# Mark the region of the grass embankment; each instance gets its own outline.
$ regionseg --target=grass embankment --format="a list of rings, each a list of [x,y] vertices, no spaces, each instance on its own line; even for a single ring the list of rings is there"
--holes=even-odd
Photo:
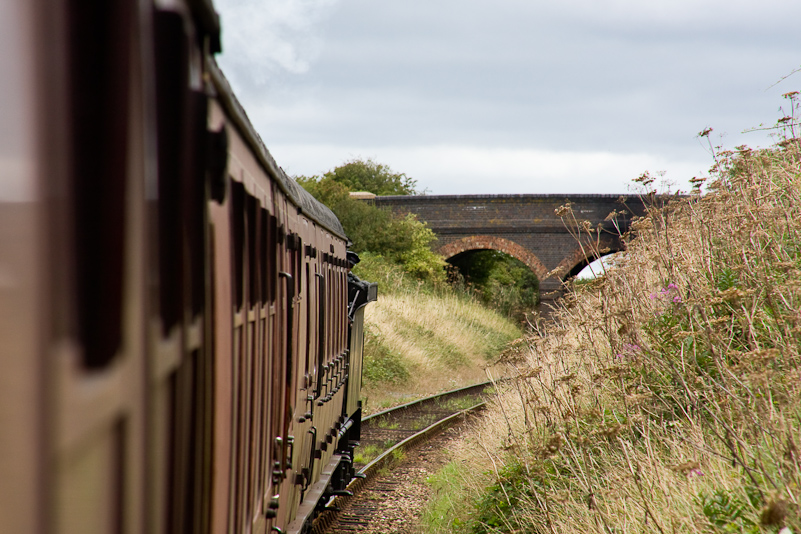
[[[801,167],[797,140],[771,150],[747,150],[718,154],[708,194],[678,200],[636,222],[624,263],[593,283],[578,285],[562,304],[545,336],[532,336],[522,349],[505,357],[519,371],[516,382],[498,395],[495,409],[476,426],[470,439],[454,456],[460,458],[431,481],[439,495],[427,514],[424,532],[632,533],[637,532],[680,533],[801,531],[801,353]]]
[[[474,299],[443,286],[436,288],[428,284],[419,284],[379,259],[366,254],[355,272],[365,279],[379,282],[379,300],[367,306],[365,313],[365,355],[363,396],[366,414],[424,396],[487,380],[487,369],[493,372],[492,365],[509,342],[522,336],[519,328],[510,320],[484,307]]]

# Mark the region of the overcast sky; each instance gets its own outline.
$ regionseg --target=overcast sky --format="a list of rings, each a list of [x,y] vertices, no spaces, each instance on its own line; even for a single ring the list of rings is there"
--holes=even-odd
[[[778,82],[801,65],[801,2],[794,0],[402,0],[215,0],[223,26],[223,52],[217,59],[272,155],[289,175],[319,175],[352,158],[372,158],[412,177],[431,194],[538,193],[628,193],[631,180],[644,171],[665,172],[665,179],[686,190],[688,178],[705,174],[713,159],[695,136],[706,127],[713,127],[712,141],[730,148],[738,145],[767,146],[772,142],[765,134],[742,131],[780,118],[781,94],[801,88],[801,72]]]

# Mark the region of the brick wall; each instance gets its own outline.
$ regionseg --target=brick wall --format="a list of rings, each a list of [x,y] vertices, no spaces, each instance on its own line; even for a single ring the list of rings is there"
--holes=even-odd
[[[579,245],[555,211],[569,201],[577,219],[590,221],[593,228],[602,223],[606,230],[602,232],[603,246],[618,251],[621,246],[612,223],[603,221],[614,210],[625,213],[617,219],[624,232],[629,226],[631,214],[642,215],[644,207],[638,198],[628,198],[625,205],[619,202],[620,195],[449,195],[445,196],[393,196],[377,197],[371,201],[377,206],[388,208],[399,213],[415,213],[420,221],[425,221],[438,237],[437,248],[447,258],[469,250],[492,249],[507,253],[525,262],[540,279],[543,292],[560,287],[558,278],[544,279],[546,274],[555,269],[561,278],[584,259]]]

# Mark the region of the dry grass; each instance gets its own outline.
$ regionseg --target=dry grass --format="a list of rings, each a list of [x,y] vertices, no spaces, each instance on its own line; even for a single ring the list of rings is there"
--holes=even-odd
[[[652,208],[648,217],[635,222],[624,263],[593,283],[578,286],[563,301],[545,335],[532,335],[523,346],[507,351],[504,361],[517,370],[517,382],[498,393],[495,409],[476,426],[473,439],[456,454],[464,466],[453,485],[464,487],[460,505],[429,519],[429,532],[635,533],[776,532],[784,526],[801,533],[801,467],[798,448],[801,443],[801,168],[798,141],[792,140],[773,150],[739,150],[717,155],[708,195],[671,199],[667,206]],[[591,238],[593,230],[575,221],[577,231]]]
[[[393,292],[383,291],[378,301],[367,308],[365,318],[367,334],[366,355],[377,370],[365,374],[379,379],[365,380],[364,393],[366,411],[371,412],[421,396],[452,389],[486,380],[486,373],[508,342],[521,336],[520,330],[507,319],[471,300],[450,292],[431,293],[406,289],[398,289]],[[392,373],[393,364],[398,370]]]

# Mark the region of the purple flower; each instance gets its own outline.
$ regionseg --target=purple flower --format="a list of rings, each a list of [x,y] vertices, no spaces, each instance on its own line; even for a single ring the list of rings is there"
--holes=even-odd
[[[649,295],[649,299],[654,300],[658,298],[666,297],[670,296],[672,292],[678,292],[678,286],[674,283],[669,283],[667,286],[659,290],[659,293],[652,293]],[[680,295],[676,295],[672,297],[672,303],[679,303],[683,301]]]
[[[703,471],[698,468],[696,468],[691,470],[687,473],[687,477],[690,478],[694,476],[704,476],[704,475]]]
[[[615,357],[623,359],[628,356],[630,356],[641,350],[641,346],[634,344],[626,343],[621,347],[622,351],[621,353],[617,353]]]

